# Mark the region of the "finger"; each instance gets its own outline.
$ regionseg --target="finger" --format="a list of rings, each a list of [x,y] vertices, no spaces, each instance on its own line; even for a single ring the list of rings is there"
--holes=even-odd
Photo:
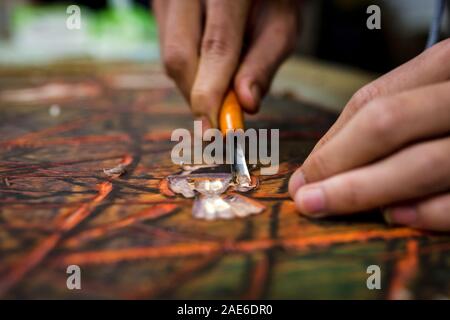
[[[341,130],[350,119],[368,102],[378,97],[385,96],[438,82],[441,82],[450,79],[450,64],[448,64],[450,57],[450,38],[437,44],[424,52],[415,58],[386,74],[357,91],[348,102],[343,111],[335,123],[323,137],[319,141],[314,148],[312,152],[316,151],[334,136],[337,132]]]
[[[438,231],[450,231],[450,193],[447,193],[436,196],[404,206],[394,206],[387,209],[384,214],[385,218],[389,224],[398,225],[405,225],[411,227],[422,229]]]
[[[251,38],[251,46],[239,68],[235,78],[234,85],[236,91],[243,108],[250,113],[254,113],[258,111],[261,98],[268,91],[271,82],[279,66],[284,60],[294,49],[298,28],[298,13],[296,9],[296,4],[292,1],[268,1],[266,10],[258,18],[262,20],[259,25],[255,30]]]
[[[300,167],[292,174],[289,180],[288,189],[290,195],[293,200],[298,189],[305,185],[306,183],[305,177],[301,168],[302,167]]]
[[[155,0],[152,2],[152,6],[157,22],[159,39],[160,45],[160,49],[162,49],[166,23],[167,10],[170,0]]]
[[[206,115],[210,120],[213,127],[217,127],[218,121],[218,114],[224,95],[230,84],[230,80],[236,69],[241,51],[245,25],[249,6],[249,1],[236,1],[210,0],[206,2],[206,24],[201,46],[201,52],[199,64],[193,87],[191,93],[191,102],[192,110],[196,116]]]
[[[450,81],[403,92],[399,94],[374,100],[349,121],[347,125],[331,139],[328,143],[308,157],[303,164],[302,169],[305,178],[308,183],[318,181],[339,173],[364,165],[389,154],[407,144],[415,141],[438,136],[450,131]]]
[[[407,148],[387,158],[370,165],[344,173],[336,175],[328,179],[302,187],[296,191],[294,200],[298,209],[303,213],[313,216],[320,216],[356,212],[429,195],[447,190],[450,186],[450,163],[447,158],[450,153],[450,136],[428,142],[418,144]]]
[[[201,6],[200,1],[171,0],[168,5],[165,22],[164,38],[162,52],[163,60],[166,71],[170,77],[174,80],[186,99],[190,101],[190,92],[194,81],[198,63],[198,50],[200,38],[201,18]]]

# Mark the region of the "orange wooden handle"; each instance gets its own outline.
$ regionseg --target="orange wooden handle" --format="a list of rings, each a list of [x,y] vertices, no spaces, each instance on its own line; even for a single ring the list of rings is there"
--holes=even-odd
[[[226,96],[219,114],[219,121],[220,129],[223,135],[226,135],[226,132],[230,129],[234,130],[239,129],[244,129],[243,113],[238,101],[236,95],[233,90],[230,90]]]

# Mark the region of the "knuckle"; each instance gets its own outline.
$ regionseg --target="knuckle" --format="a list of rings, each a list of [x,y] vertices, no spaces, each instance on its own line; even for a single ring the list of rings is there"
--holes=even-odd
[[[431,147],[421,153],[420,160],[421,158],[422,170],[428,170],[423,172],[432,172],[437,168],[441,168],[448,163],[448,155],[445,151],[440,148],[431,148]]]
[[[275,39],[280,42],[281,51],[279,49],[281,57],[286,57],[296,49],[297,43],[298,34],[295,26],[293,22],[289,21],[289,17],[288,19],[282,20],[278,23],[274,23],[271,29],[271,32],[274,38]]]
[[[172,78],[178,78],[184,74],[189,64],[189,58],[187,53],[185,53],[182,49],[177,46],[167,46],[164,51],[163,57],[163,61],[167,74]]]
[[[273,71],[273,66],[266,64],[259,64],[255,66],[254,66],[252,70],[251,69],[252,75],[255,79],[256,80],[265,86],[267,86],[271,79],[274,72]]]
[[[438,230],[444,231],[447,227],[440,220],[435,218],[442,214],[447,212],[449,208],[442,206],[440,202],[435,200],[433,200],[424,203],[420,203],[414,207],[416,208],[417,216],[414,226],[419,228],[433,230],[439,231]]]
[[[191,97],[197,101],[206,102],[210,101],[213,97],[217,97],[218,95],[218,91],[212,88],[206,87],[194,86],[191,92]]]
[[[419,153],[416,155],[415,160],[417,163],[416,172],[424,172],[432,173],[424,175],[417,180],[416,191],[418,194],[438,192],[448,187],[448,177],[441,171],[446,166],[448,162],[448,153],[440,148],[428,147],[430,148],[421,149]]]
[[[249,82],[257,84],[262,94],[265,94],[270,86],[274,74],[269,70],[268,66],[264,65],[253,65],[251,66],[242,68],[237,74],[235,78],[235,83],[236,87],[239,87],[241,83]]]
[[[402,117],[400,109],[396,107],[396,102],[391,100],[385,99],[377,99],[370,103],[367,107],[364,113],[365,115],[365,119],[364,124],[369,132],[372,136],[378,139],[386,140],[390,140],[394,137],[392,135],[393,131],[398,124]]]
[[[305,168],[305,174],[307,182],[313,182],[327,177],[330,171],[327,164],[327,160],[323,156],[319,149],[317,152],[313,153],[307,161]]]
[[[442,195],[418,204],[416,208],[418,212],[418,225],[422,226],[426,228],[436,228],[436,223],[435,218],[441,216],[446,216],[450,209],[450,194],[446,195]],[[444,228],[450,231],[450,216],[447,215],[447,222],[443,225],[439,225],[439,228]]]
[[[211,34],[206,35],[202,42],[201,50],[203,54],[212,55],[217,55],[221,56],[229,53],[231,47],[230,38],[226,36],[226,33],[224,32],[222,27],[212,26],[211,29],[212,30]]]
[[[450,39],[446,39],[436,44],[427,50],[416,58],[419,63],[424,63],[427,61],[432,61],[436,65],[443,66],[442,70],[448,74],[449,69],[444,66],[448,66],[448,62],[450,59]]]
[[[366,85],[360,89],[353,95],[349,101],[348,106],[349,110],[355,113],[360,110],[363,106],[377,97],[381,95],[381,90],[378,85],[375,84],[375,83],[371,83]]]
[[[202,104],[202,102],[207,100],[208,98],[208,92],[205,90],[194,87],[191,92],[191,103],[194,105]]]
[[[193,88],[190,94],[191,100],[191,107],[192,107],[194,112],[198,112],[199,106],[201,106],[205,105],[204,101],[206,101],[207,97],[207,93],[204,91]]]
[[[204,113],[210,108],[214,108],[217,104],[218,100],[220,104],[220,100],[221,96],[217,89],[203,87],[195,86],[191,92],[191,104],[194,112],[200,113]]]
[[[360,195],[359,190],[361,190],[361,187],[353,177],[347,177],[341,181],[339,191],[339,202],[343,204],[343,206],[351,208],[361,208],[365,206]]]

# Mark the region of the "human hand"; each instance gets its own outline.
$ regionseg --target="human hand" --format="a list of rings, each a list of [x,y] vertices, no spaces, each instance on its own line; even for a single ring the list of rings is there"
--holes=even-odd
[[[388,223],[432,230],[450,231],[450,40],[445,40],[403,65],[362,88],[352,97],[336,122],[318,143],[300,168],[292,175],[289,185],[289,191],[298,209],[307,216],[318,217],[350,213],[385,206],[385,216]]]
[[[159,27],[160,41],[163,60],[167,73],[175,82],[191,106],[194,115],[208,119],[211,126],[217,127],[219,110],[224,96],[229,87],[233,86],[243,109],[250,114],[258,111],[260,101],[269,88],[272,79],[278,67],[293,49],[297,37],[298,23],[298,0],[242,0],[238,1],[220,0],[154,0],[154,9]]]

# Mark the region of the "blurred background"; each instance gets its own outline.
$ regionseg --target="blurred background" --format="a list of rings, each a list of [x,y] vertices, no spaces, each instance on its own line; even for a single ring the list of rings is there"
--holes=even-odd
[[[0,0],[0,65],[41,63],[64,59],[92,59],[109,60],[157,61],[159,56],[158,48],[157,29],[151,9],[151,1],[142,0],[66,1]],[[435,0],[316,0],[305,2],[302,31],[296,54],[353,67],[377,73],[382,73],[408,60],[423,50],[432,18]],[[80,31],[66,29],[67,7],[73,4],[80,5],[82,22]],[[365,9],[372,4],[380,6],[382,19],[381,30],[370,30],[365,27],[368,15]],[[444,23],[448,27],[449,22],[446,16]]]

